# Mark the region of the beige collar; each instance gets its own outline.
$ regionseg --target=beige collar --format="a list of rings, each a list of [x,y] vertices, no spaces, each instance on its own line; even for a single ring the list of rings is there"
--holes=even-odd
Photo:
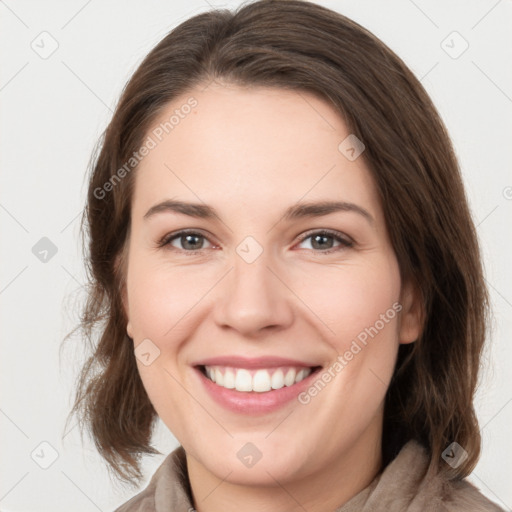
[[[392,512],[441,512],[483,511],[502,512],[504,511],[480,493],[478,489],[466,480],[456,481],[448,481],[439,476],[427,477],[426,471],[429,461],[427,450],[417,442],[412,440],[405,444],[395,459],[364,489],[339,508],[335,512],[375,512],[379,511]],[[153,476],[149,484],[145,489],[119,508],[114,512],[190,512],[194,510],[186,466],[186,457],[184,449],[180,446],[167,456]]]

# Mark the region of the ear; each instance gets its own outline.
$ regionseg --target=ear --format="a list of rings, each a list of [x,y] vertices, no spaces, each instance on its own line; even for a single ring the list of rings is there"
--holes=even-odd
[[[130,323],[129,310],[127,296],[126,290],[126,286],[122,286],[122,300],[123,306],[127,320],[127,324],[126,331],[128,336],[132,339],[133,339],[133,332],[131,322]]]
[[[131,324],[129,320],[128,321],[127,326],[126,331],[127,329],[127,334],[133,341],[133,333]]]
[[[127,325],[126,330],[129,337],[133,339],[133,333],[131,323],[129,319],[129,312],[128,299],[127,295],[126,280],[121,284],[121,289],[120,289],[122,305],[125,315],[127,319]],[[114,267],[116,273],[122,273],[126,271],[125,261],[124,263],[122,254],[118,254],[115,259]],[[124,266],[125,268],[119,268]]]
[[[414,342],[418,339],[422,331],[423,326],[424,312],[423,301],[419,288],[409,281],[402,286],[401,298],[400,302],[402,306],[399,329],[399,341],[402,345]]]

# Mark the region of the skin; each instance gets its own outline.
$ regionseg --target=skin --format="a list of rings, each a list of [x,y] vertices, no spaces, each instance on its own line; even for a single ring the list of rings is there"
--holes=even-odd
[[[127,332],[136,346],[148,338],[161,352],[148,367],[137,358],[138,369],[147,393],[161,419],[185,448],[195,508],[200,512],[241,510],[252,511],[334,510],[368,485],[381,469],[381,444],[384,397],[393,372],[399,344],[416,341],[420,331],[418,300],[410,287],[401,281],[397,260],[389,239],[375,186],[362,156],[350,162],[337,148],[349,134],[344,122],[328,103],[309,93],[215,83],[191,90],[167,106],[154,126],[165,120],[192,95],[199,103],[143,160],[136,172],[126,275]],[[371,326],[398,301],[403,308],[306,406],[294,400],[272,413],[249,416],[232,412],[215,403],[203,389],[192,364],[204,358],[225,355],[290,357],[328,368],[365,328]],[[298,202],[343,200],[367,209],[373,221],[354,211],[341,211],[314,218],[283,219],[284,210]],[[195,218],[167,211],[143,219],[148,209],[166,199],[213,205],[222,220]],[[354,242],[350,248],[329,237],[322,246],[314,245],[314,237],[300,239],[309,230],[333,229]],[[161,248],[158,239],[187,227],[204,236],[193,241],[200,251],[194,255],[180,236]],[[235,250],[247,236],[252,236],[264,251],[249,265]],[[240,462],[237,453],[248,441],[257,446],[263,457],[250,469]]]

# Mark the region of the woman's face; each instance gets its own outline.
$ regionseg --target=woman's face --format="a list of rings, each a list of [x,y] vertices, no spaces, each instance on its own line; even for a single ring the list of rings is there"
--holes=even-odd
[[[140,377],[159,416],[187,451],[189,467],[231,482],[272,485],[300,479],[342,465],[353,469],[379,457],[385,394],[393,372],[399,344],[415,341],[418,331],[412,295],[403,288],[374,183],[354,141],[341,118],[327,103],[308,93],[264,88],[243,88],[213,84],[204,89],[196,88],[170,104],[147,134],[149,150],[136,172],[129,245],[125,304],[129,321],[127,331],[134,343]]]

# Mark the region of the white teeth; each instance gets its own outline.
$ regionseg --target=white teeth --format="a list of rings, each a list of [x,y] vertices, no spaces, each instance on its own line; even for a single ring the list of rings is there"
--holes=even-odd
[[[246,391],[244,392],[252,391],[252,378],[250,372],[241,368],[240,370],[237,370],[235,378],[235,387],[237,391]]]
[[[282,370],[278,368],[277,372],[276,370],[272,376],[271,383],[272,390],[273,389],[279,389],[283,387],[284,387],[284,375]]]
[[[252,387],[253,391],[259,392],[263,392],[270,391],[271,387],[271,379],[268,371],[264,370],[258,370],[255,374],[253,378]]]
[[[294,384],[295,383],[296,371],[293,369],[289,369],[284,378],[284,382],[285,386],[290,386]]]
[[[227,369],[224,375],[224,380],[223,387],[224,387],[228,389],[234,389],[235,387],[235,373],[231,370]]]
[[[207,377],[218,385],[228,389],[235,389],[241,392],[266,392],[283,388],[284,386],[288,387],[303,380],[311,374],[312,368],[294,368],[288,367],[284,368],[260,369],[251,371],[244,369],[205,366],[205,372]]]
[[[301,369],[297,374],[295,378],[295,381],[296,383],[299,382],[305,378],[306,371],[305,369]]]

